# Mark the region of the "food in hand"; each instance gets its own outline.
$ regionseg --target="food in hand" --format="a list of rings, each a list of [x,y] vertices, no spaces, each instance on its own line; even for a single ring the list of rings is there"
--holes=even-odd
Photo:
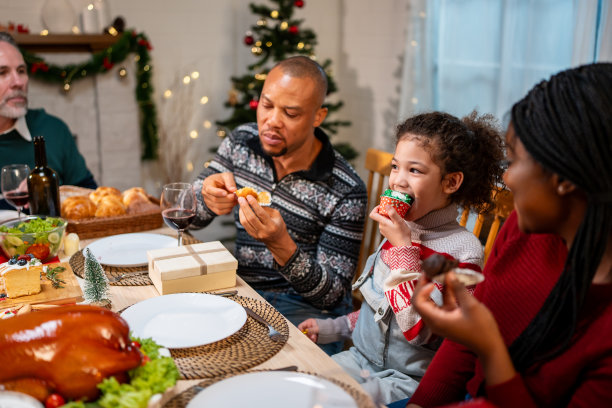
[[[106,186],[100,186],[94,191],[89,194],[89,199],[93,202],[98,206],[103,197],[110,195],[115,196],[121,198],[121,192],[117,188]]]
[[[39,259],[33,258],[31,260],[29,256],[25,256],[26,259],[16,256],[9,261],[0,265],[0,280],[3,281],[6,293],[9,298],[15,298],[24,296],[37,294],[41,292],[41,274],[43,271],[43,266]]]
[[[458,261],[453,259],[449,259],[439,254],[434,254],[426,258],[422,263],[422,269],[426,277],[431,280],[434,280],[440,283],[444,283],[444,275],[451,270],[454,270],[455,276],[457,280],[467,286],[476,285],[484,280],[484,275],[471,269],[463,268],[458,268]]]
[[[23,221],[19,220],[7,222],[0,227],[0,245],[7,258],[28,253],[32,254],[43,261],[55,256],[59,251],[67,222],[61,218],[51,217],[27,216]]]
[[[389,189],[387,189],[381,196],[379,208],[378,210],[379,214],[389,217],[386,208],[388,205],[392,206],[401,217],[405,218],[409,211],[414,200],[414,198],[407,194],[402,192]]]
[[[67,198],[62,202],[61,207],[61,213],[63,217],[76,220],[90,218],[95,216],[96,208],[97,208],[93,201],[90,200],[88,196],[73,196]]]
[[[452,269],[458,267],[458,261],[454,259],[449,259],[439,254],[433,254],[421,262],[422,269],[426,277],[431,280],[438,276],[446,273]]]
[[[109,217],[122,215],[126,213],[126,209],[120,196],[110,194],[105,196],[104,196],[99,200],[95,214],[95,217]]]
[[[239,197],[243,197],[245,198],[250,195],[254,197],[257,201],[262,206],[270,205],[271,201],[271,197],[270,193],[266,191],[258,192],[254,189],[250,187],[244,187],[238,190],[234,193]]]
[[[6,389],[27,393],[43,401],[52,393],[56,393],[67,399],[79,399],[86,398],[90,401],[95,400],[99,394],[98,384],[108,377],[113,376],[120,382],[128,380],[127,371],[140,366],[142,361],[142,355],[138,348],[132,346],[127,323],[115,313],[99,307],[84,305],[77,305],[54,308],[12,317],[1,322],[3,334],[0,338],[0,359],[3,363],[3,368],[0,372],[0,385]]]

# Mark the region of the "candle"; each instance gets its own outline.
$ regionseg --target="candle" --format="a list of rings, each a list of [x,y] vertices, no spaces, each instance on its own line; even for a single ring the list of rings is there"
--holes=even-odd
[[[64,239],[64,252],[67,256],[71,256],[75,253],[80,250],[80,241],[78,235],[75,233],[69,233]]]

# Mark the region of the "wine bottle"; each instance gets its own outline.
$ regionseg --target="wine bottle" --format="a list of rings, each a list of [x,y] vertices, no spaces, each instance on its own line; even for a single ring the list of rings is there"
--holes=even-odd
[[[30,214],[39,215],[60,216],[59,183],[59,178],[57,173],[52,169],[47,166],[47,159],[45,145],[45,141],[43,136],[35,136],[34,141],[35,166],[29,175],[27,181],[29,193]]]

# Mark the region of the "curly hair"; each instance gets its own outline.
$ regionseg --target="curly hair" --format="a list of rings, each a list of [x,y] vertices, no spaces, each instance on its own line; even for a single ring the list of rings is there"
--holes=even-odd
[[[503,170],[501,165],[504,159],[504,145],[499,126],[493,115],[487,114],[479,116],[475,110],[471,114],[461,119],[447,113],[439,112],[424,113],[411,117],[396,127],[396,144],[403,140],[417,140],[431,155],[433,160],[441,169],[442,177],[449,173],[462,172],[464,177],[463,181],[459,189],[450,196],[451,201],[461,206],[469,207],[478,213],[490,210],[493,205],[493,197],[491,193],[496,186],[503,185]]]

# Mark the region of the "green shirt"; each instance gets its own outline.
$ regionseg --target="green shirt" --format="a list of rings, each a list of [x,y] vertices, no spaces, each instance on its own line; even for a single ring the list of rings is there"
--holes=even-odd
[[[47,158],[47,165],[58,173],[60,184],[78,185],[93,176],[86,166],[85,160],[78,150],[72,135],[66,124],[58,118],[48,114],[42,109],[28,110],[25,117],[28,128],[32,137],[42,135],[45,139]],[[25,140],[15,129],[8,133],[0,136],[0,167],[10,164],[27,164],[32,170],[34,167],[34,151],[33,142]]]

